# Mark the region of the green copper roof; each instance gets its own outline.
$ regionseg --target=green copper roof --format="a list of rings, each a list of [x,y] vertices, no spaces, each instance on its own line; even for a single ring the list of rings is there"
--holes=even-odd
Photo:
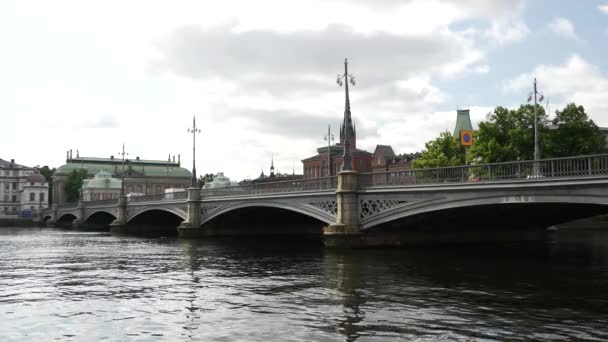
[[[128,160],[123,167],[126,172],[132,171],[134,177],[138,174],[148,177],[162,177],[183,178],[190,179],[192,175],[190,171],[180,166],[180,164],[166,161],[146,160]],[[102,158],[75,158],[70,160],[69,159],[67,164],[63,165],[56,170],[56,175],[68,175],[74,170],[85,169],[89,175],[96,174],[101,171],[107,172],[112,175],[116,175],[121,173],[123,168],[122,164],[122,160],[118,159]]]
[[[84,189],[121,189],[121,180],[114,178],[112,178],[110,173],[103,171],[99,171],[93,179],[87,181],[83,186]]]
[[[473,128],[470,117],[470,113],[468,109],[465,110],[457,110],[457,118],[455,127],[453,135],[455,136],[459,136],[460,135],[460,131],[465,130],[473,131]]]

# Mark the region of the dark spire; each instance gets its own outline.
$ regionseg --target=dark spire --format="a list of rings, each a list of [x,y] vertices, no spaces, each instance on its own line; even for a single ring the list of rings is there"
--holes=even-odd
[[[353,76],[348,74],[348,62],[345,58],[344,65],[344,74],[339,76],[338,77],[338,84],[342,85],[342,80],[344,80],[345,90],[345,105],[344,116],[341,131],[341,140],[343,140],[344,149],[342,170],[348,171],[353,169],[351,154],[351,143],[355,148],[356,144],[355,140],[356,138],[351,115],[349,93],[349,82],[353,85],[355,84]]]
[[[273,155],[272,153],[271,161],[270,172],[270,176],[274,176],[275,169],[274,164]]]

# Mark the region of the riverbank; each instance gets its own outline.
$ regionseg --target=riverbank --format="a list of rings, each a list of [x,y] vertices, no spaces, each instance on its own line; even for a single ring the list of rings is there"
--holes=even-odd
[[[7,227],[33,227],[36,225],[32,218],[0,218],[0,228]]]

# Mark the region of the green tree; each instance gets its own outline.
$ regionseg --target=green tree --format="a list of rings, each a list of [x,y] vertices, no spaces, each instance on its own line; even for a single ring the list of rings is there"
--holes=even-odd
[[[569,103],[564,109],[556,111],[556,117],[552,120],[553,128],[550,132],[550,142],[544,157],[562,157],[584,155],[597,154],[606,152],[606,138],[603,133],[593,120],[588,117],[583,106],[578,106],[573,103]]]
[[[426,168],[450,166],[461,165],[465,163],[465,157],[464,150],[460,145],[458,137],[454,137],[451,133],[446,131],[441,133],[439,137],[434,140],[430,141],[425,144],[426,149],[422,151],[420,158],[414,161],[414,168]]]
[[[79,200],[80,192],[83,181],[87,176],[86,170],[78,170],[74,169],[69,175],[64,186],[64,190],[66,195],[66,202],[75,202]]]
[[[214,175],[210,173],[207,174],[198,176],[200,177],[198,179],[198,184],[201,189],[206,183],[211,182],[214,180]]]
[[[521,105],[518,109],[512,110],[502,107],[498,107],[489,115],[488,120],[479,123],[479,127],[474,136],[474,143],[470,150],[468,157],[470,161],[474,161],[480,163],[489,163],[519,160],[530,160],[534,158],[534,105]],[[548,145],[549,138],[548,133],[548,120],[545,111],[541,106],[537,106],[537,114],[539,125],[539,140],[541,151]]]
[[[52,202],[53,194],[53,184],[52,179],[56,169],[54,168],[51,169],[46,165],[39,169],[40,173],[45,179],[48,182],[49,186],[48,191],[47,198],[50,204]]]

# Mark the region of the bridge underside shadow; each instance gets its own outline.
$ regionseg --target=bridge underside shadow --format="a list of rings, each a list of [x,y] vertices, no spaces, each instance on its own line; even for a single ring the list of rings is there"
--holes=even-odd
[[[73,224],[77,218],[77,217],[71,214],[66,214],[59,217],[59,219],[55,222],[55,226],[58,227],[68,228],[72,227]]]
[[[184,219],[175,214],[168,211],[152,209],[139,214],[128,220],[126,225],[120,226],[112,226],[110,231],[117,233],[123,233],[139,235],[177,235],[177,228]]]
[[[365,230],[365,234],[379,239],[378,243],[391,244],[435,244],[465,242],[503,241],[510,240],[533,240],[546,239],[549,233],[546,229],[555,225],[583,218],[591,217],[608,213],[608,205],[554,203],[537,203],[519,204],[498,204],[463,207],[434,211],[401,218],[381,224]]]
[[[294,211],[285,209],[270,207],[247,207],[233,210],[218,216],[205,223],[201,227],[201,232],[205,235],[209,236],[260,235],[302,235],[313,236],[321,238],[322,234],[322,228],[327,224],[317,219]]]
[[[100,211],[102,212],[97,212],[89,216],[82,224],[83,227],[92,228],[108,228],[110,225],[116,218],[115,216],[105,211]]]

